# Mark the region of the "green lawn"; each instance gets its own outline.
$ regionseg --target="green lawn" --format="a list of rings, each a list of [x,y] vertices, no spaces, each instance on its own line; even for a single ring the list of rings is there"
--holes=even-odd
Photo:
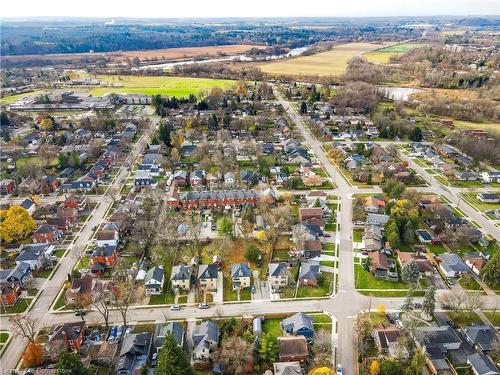
[[[54,311],[55,310],[62,309],[64,306],[65,308],[65,292],[63,291],[59,296],[52,307]]]
[[[355,264],[355,271],[356,289],[408,289],[408,287],[405,283],[401,282],[393,282],[376,278],[369,272],[364,269],[361,265]]]
[[[9,332],[3,331],[1,332],[0,333],[0,343],[4,344],[5,343],[6,343],[10,335]]]
[[[335,267],[335,261],[320,261],[320,265],[322,266]]]
[[[174,303],[175,299],[174,293],[173,292],[169,290],[167,294],[163,294],[156,296],[150,296],[149,303],[147,304],[151,305],[172,304]]]
[[[283,319],[275,318],[271,318],[273,319],[266,319],[263,321],[262,328],[264,333],[266,334],[270,334],[276,337],[282,336],[283,334],[280,324]]]
[[[286,249],[277,249],[273,251],[273,258],[276,259],[285,260],[290,259],[290,256],[288,252],[290,250]]]
[[[48,278],[52,272],[52,269],[40,269],[33,272],[33,277],[42,278]]]
[[[449,182],[448,181],[445,177],[441,176],[435,176],[436,180],[442,184],[442,185],[449,186]]]
[[[0,98],[0,104],[6,104],[14,102],[23,98],[26,97],[32,96],[38,93],[41,93],[41,91],[33,91],[35,92],[30,92],[13,95],[7,96]]]
[[[464,326],[471,325],[477,323],[482,323],[482,321],[478,315],[474,312],[471,313],[467,312],[462,311],[458,312],[446,312],[446,314],[450,319],[454,321],[456,325],[460,326]]]
[[[108,93],[142,93],[148,95],[156,95],[156,94],[180,97],[184,97],[190,94],[197,94],[201,91],[209,90],[214,87],[219,87],[223,89],[227,89],[233,86],[237,82],[232,80],[183,77],[151,76],[125,76],[104,75],[96,77],[97,79],[109,82],[115,85],[121,85],[121,87],[101,87],[90,90],[90,94],[96,96],[101,96]]]
[[[447,252],[447,250],[443,245],[439,244],[435,245],[431,244],[426,244],[426,246],[433,254],[438,255],[442,253]]]
[[[32,300],[32,298],[22,298],[20,299],[19,299],[16,305],[7,307],[4,310],[3,306],[0,310],[1,314],[13,314],[22,313],[26,311],[28,307]]]
[[[368,291],[358,290],[358,294],[359,293],[366,296],[377,297],[404,297],[407,295],[407,291],[386,291],[382,290],[378,291]],[[413,295],[417,297],[419,297],[424,296],[425,292],[423,291],[416,291]]]
[[[66,251],[66,249],[60,249],[55,251],[54,250],[54,255],[58,257],[59,258],[61,258],[64,254]]]
[[[324,297],[329,295],[331,291],[333,280],[333,273],[322,272],[322,279],[318,287],[303,286],[299,286],[297,293],[297,298],[308,297]]]
[[[360,243],[362,242],[363,231],[361,230],[354,230],[353,233],[353,242]]]
[[[463,193],[459,195],[465,200],[465,201],[476,209],[483,212],[498,209],[500,209],[500,203],[483,203],[479,201],[476,197],[477,193]]]
[[[472,277],[468,275],[464,275],[466,276],[461,277],[458,281],[462,288],[469,290],[481,290],[481,288],[478,282]]]
[[[483,311],[483,312],[491,323],[495,326],[497,327],[500,326],[500,312],[487,311]]]
[[[334,252],[335,250],[335,243],[331,242],[327,242],[329,243],[323,243],[322,247],[322,251],[327,252]]]

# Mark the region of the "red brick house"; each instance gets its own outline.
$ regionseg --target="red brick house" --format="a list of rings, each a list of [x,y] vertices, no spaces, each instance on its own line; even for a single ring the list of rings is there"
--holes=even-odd
[[[61,345],[61,344],[71,351],[80,349],[82,344],[84,331],[86,322],[82,321],[78,321],[80,322],[66,323],[57,326],[49,333],[48,338],[49,336],[48,344],[51,345]]]
[[[0,181],[0,194],[3,195],[9,194],[13,192],[15,190],[16,186],[16,184],[14,180],[10,179],[4,179]]]
[[[18,282],[2,282],[0,285],[0,294],[2,302],[2,306],[12,306],[16,304],[21,294],[20,283]]]
[[[57,227],[53,225],[44,224],[39,226],[33,234],[32,238],[35,243],[51,243],[59,241],[61,239],[62,235],[61,231]]]
[[[113,268],[116,262],[118,254],[117,253],[117,246],[103,246],[105,247],[100,247],[95,250],[91,257],[91,271],[93,274],[102,275],[106,269]]]
[[[77,209],[73,208],[58,207],[57,212],[57,217],[65,218],[70,220],[72,223],[77,221],[78,219],[78,213]]]
[[[323,210],[322,208],[300,208],[299,211],[299,220],[306,224],[315,225],[319,226],[322,229],[324,229]]]
[[[173,200],[167,203],[171,207],[179,207],[195,209],[202,208],[223,208],[227,206],[232,208],[246,204],[254,206],[258,204],[258,198],[256,193],[252,190],[233,190],[231,191],[213,191],[191,192],[184,193],[181,197],[179,201]]]
[[[66,304],[70,304],[76,300],[80,297],[86,294],[90,294],[92,292],[93,280],[92,276],[88,274],[78,278],[74,278],[71,282],[71,286],[66,290],[65,295]]]
[[[80,211],[86,208],[87,202],[87,198],[84,196],[79,196],[75,195],[71,194],[73,195],[68,196],[64,202],[63,204],[64,208],[72,208],[76,209]]]
[[[50,217],[45,219],[48,225],[53,226],[54,226],[59,230],[63,232],[69,232],[72,224],[69,218],[59,217]]]
[[[167,198],[167,207],[172,208],[177,208],[181,206],[181,199],[180,195],[177,191],[173,191],[171,195]]]
[[[51,193],[55,192],[60,185],[60,180],[57,178],[50,176],[44,176],[41,180],[39,189],[41,194],[47,195]]]

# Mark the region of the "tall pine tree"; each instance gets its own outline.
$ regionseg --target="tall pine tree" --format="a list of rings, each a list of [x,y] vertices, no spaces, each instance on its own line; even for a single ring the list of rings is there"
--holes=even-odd
[[[163,346],[159,353],[157,366],[155,370],[155,375],[195,375],[184,352],[177,344],[173,335],[167,334],[165,337],[165,341]]]

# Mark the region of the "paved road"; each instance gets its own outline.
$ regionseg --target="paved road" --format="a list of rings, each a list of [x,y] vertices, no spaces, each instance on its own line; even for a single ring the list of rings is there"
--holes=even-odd
[[[252,316],[273,313],[308,311],[324,311],[331,314],[337,321],[338,332],[337,339],[337,363],[342,363],[349,375],[355,373],[356,365],[353,328],[354,318],[359,311],[373,308],[383,303],[388,311],[398,310],[404,298],[374,298],[363,296],[355,291],[354,278],[354,262],[352,252],[352,194],[368,191],[355,188],[347,182],[330,162],[319,141],[315,139],[305,126],[296,111],[278,94],[279,100],[303,136],[306,143],[316,155],[325,170],[338,187],[332,191],[341,198],[341,209],[338,221],[342,224],[338,240],[339,256],[339,277],[338,292],[330,298],[314,300],[279,300],[275,301],[259,300],[243,303],[231,303],[221,304],[206,310],[200,310],[194,305],[187,306],[180,311],[173,312],[164,307],[136,307],[130,310],[129,322],[148,321],[163,322],[167,319],[188,319],[192,328],[194,319],[216,316]],[[41,320],[41,327],[76,320],[72,313],[49,313],[48,310],[68,272],[76,261],[75,257],[67,256],[52,281],[47,281],[41,296],[30,313]],[[9,346],[3,357],[1,369],[16,367],[27,341],[17,337]],[[91,237],[91,228],[102,220],[110,202],[105,202],[104,199],[94,213],[94,219],[82,231],[77,243],[88,243]],[[495,296],[484,296],[483,300],[487,308],[497,306],[499,298]],[[98,313],[90,312],[85,319],[90,323],[102,322]],[[134,159],[141,151],[147,139],[139,141],[131,156]],[[122,320],[118,312],[112,310],[110,322],[118,323]],[[431,187],[418,189],[424,191],[441,190],[439,186],[431,185]],[[126,173],[123,167],[114,182],[121,180]],[[7,318],[2,317],[0,321],[2,327],[8,327]],[[470,216],[481,225],[482,220],[476,220],[474,215]],[[438,298],[442,292],[438,290]]]
[[[67,276],[71,271],[78,260],[82,250],[90,243],[93,236],[93,228],[103,222],[106,214],[112,204],[112,199],[103,195],[92,199],[99,205],[92,211],[91,218],[86,222],[79,232],[75,236],[75,240],[69,247],[65,257],[60,260],[59,267],[56,271],[52,279],[46,279],[41,289],[42,291],[32,308],[29,314],[38,318],[40,322],[40,327],[45,327],[54,315],[49,312],[52,303],[57,296],[63,283],[67,280]],[[128,162],[132,161],[143,152],[154,130],[156,121],[154,121],[140,139],[136,143],[133,149],[119,170],[115,178],[108,188],[115,189],[119,192],[122,185],[121,180],[125,181],[129,172],[125,166]],[[15,368],[24,349],[25,344],[21,338],[15,338],[8,346],[2,357],[2,369],[9,368]],[[8,318],[4,317],[0,320],[2,329],[9,328]]]

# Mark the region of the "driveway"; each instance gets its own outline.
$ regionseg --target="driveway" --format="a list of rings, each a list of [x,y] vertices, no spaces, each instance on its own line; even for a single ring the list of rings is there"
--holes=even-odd
[[[215,294],[214,292],[214,303],[220,304],[223,303],[223,276],[222,272],[219,272],[218,274],[217,285],[217,290]]]
[[[254,270],[252,273],[253,279],[253,285],[255,286],[256,292],[252,294],[252,300],[259,301],[265,300],[269,300],[270,298],[268,285],[267,281],[264,281],[260,280],[260,274],[258,270]]]

